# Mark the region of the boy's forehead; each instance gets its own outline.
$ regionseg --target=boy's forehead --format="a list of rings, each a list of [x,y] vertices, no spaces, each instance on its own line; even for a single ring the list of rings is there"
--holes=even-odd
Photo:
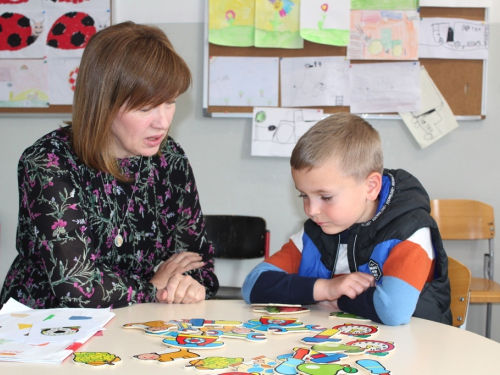
[[[300,189],[301,185],[315,191],[325,191],[337,186],[356,183],[355,178],[348,176],[341,172],[335,163],[326,163],[322,165],[308,169],[297,170],[292,168],[292,177],[295,183],[296,188]]]

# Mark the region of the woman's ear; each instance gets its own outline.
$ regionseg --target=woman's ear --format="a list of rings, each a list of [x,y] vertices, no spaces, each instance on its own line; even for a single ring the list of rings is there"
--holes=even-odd
[[[366,181],[367,191],[367,199],[371,201],[375,201],[377,199],[381,189],[382,183],[382,175],[378,172],[373,172],[367,177]]]

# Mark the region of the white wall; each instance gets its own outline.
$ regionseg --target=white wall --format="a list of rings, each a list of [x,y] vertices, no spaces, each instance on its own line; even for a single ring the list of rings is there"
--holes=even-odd
[[[178,100],[178,107],[171,135],[183,145],[194,168],[203,209],[206,214],[235,214],[263,216],[271,232],[271,252],[277,251],[300,226],[305,218],[300,201],[293,187],[287,158],[250,157],[251,119],[224,119],[204,118],[202,114],[203,44],[202,1],[142,0],[139,7],[137,0],[120,0],[114,2],[115,23],[130,19],[142,23],[157,23],[166,32],[181,55],[185,58],[193,72],[194,86]],[[490,12],[491,28],[487,116],[484,121],[461,122],[460,127],[435,144],[423,150],[419,148],[402,121],[371,121],[382,136],[387,168],[405,168],[419,178],[432,198],[466,198],[484,201],[494,206],[496,212],[500,214],[500,176],[496,162],[500,159],[500,128],[497,123],[500,114],[500,71],[496,68],[500,63],[500,5],[495,3]],[[0,116],[0,173],[2,180],[0,187],[0,222],[2,226],[0,249],[0,281],[4,277],[15,255],[15,235],[18,204],[16,168],[18,159],[23,150],[39,137],[60,125],[67,116]],[[473,242],[470,249],[460,244],[446,243],[448,252],[471,267],[473,274],[480,275],[482,268],[482,248]],[[248,262],[234,269],[220,260],[216,269],[223,283],[239,284],[255,262]],[[469,311],[468,329],[481,334],[484,332],[485,306],[472,305]],[[500,342],[500,306],[494,306],[493,339]],[[500,283],[500,260],[496,259],[496,281]],[[173,23],[180,18],[183,23]]]

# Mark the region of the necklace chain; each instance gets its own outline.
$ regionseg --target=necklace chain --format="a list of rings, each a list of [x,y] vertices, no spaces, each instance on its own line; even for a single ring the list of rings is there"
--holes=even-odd
[[[134,184],[132,188],[132,192],[131,196],[127,201],[125,210],[126,210],[121,223],[118,229],[117,235],[114,238],[114,243],[116,247],[121,247],[124,241],[123,235],[122,237],[121,232],[129,213],[129,207],[133,199],[135,192],[137,189],[137,181],[138,181],[142,165],[142,156],[139,165],[139,169],[136,175]],[[110,208],[112,210],[112,204],[108,193],[107,195],[105,189],[104,192],[107,198],[108,204]],[[101,171],[101,178],[103,182],[103,186],[105,183],[102,172]],[[111,215],[110,220],[113,216],[114,212],[111,211]],[[117,217],[118,220],[118,214]]]

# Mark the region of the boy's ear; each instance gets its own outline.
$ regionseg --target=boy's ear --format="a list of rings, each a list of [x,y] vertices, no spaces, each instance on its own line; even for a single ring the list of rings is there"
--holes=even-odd
[[[367,177],[366,181],[367,189],[367,199],[373,201],[375,201],[378,197],[382,184],[382,175],[377,172],[373,172]]]

